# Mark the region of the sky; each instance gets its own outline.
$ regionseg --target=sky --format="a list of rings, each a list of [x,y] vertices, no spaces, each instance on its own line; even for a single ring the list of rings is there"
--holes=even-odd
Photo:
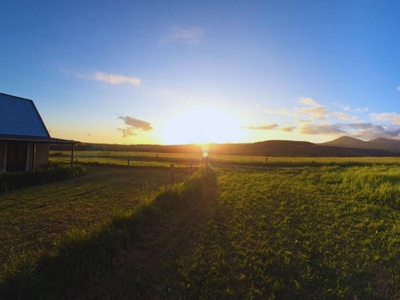
[[[368,141],[380,137],[400,139],[400,17],[400,1],[304,0],[238,1],[234,0],[170,1],[96,0],[42,1],[0,0],[0,92],[33,100],[52,137],[77,140],[83,142],[129,144],[180,144],[214,142],[220,143],[255,142],[269,140],[294,140],[320,143],[346,135]]]

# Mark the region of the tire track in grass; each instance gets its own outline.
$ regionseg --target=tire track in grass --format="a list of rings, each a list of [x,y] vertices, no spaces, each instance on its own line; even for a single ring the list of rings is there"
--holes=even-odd
[[[179,263],[182,257],[191,255],[193,243],[201,243],[201,233],[206,226],[212,209],[212,202],[216,195],[216,179],[214,173],[210,170],[198,172],[186,181],[168,188],[155,199],[155,203],[148,212],[145,212],[136,233],[128,239],[125,246],[115,248],[109,257],[104,269],[95,277],[78,287],[74,286],[67,294],[64,287],[59,293],[50,295],[61,299],[176,299],[180,294],[182,278],[179,269]]]

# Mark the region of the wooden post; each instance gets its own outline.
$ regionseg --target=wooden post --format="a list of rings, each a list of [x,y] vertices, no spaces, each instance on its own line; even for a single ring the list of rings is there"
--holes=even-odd
[[[129,167],[130,165],[130,156],[128,154],[127,163]]]
[[[4,173],[7,169],[7,154],[8,146],[8,142],[5,142],[4,153],[3,169]]]
[[[172,186],[174,183],[174,164],[171,164],[170,166],[171,184]]]
[[[71,147],[71,157],[70,161],[71,167],[73,167],[73,163],[74,153],[74,144],[72,144]]]

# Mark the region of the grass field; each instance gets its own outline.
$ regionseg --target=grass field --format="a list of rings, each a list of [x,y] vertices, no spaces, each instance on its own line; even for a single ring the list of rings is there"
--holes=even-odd
[[[395,165],[400,166],[400,157],[272,157],[254,156],[209,154],[209,161],[213,166],[234,165],[239,165],[265,167],[304,167],[308,166],[312,167],[325,166],[341,166],[346,167],[350,166]],[[169,167],[171,163],[178,167],[197,166],[203,164],[203,154],[200,148],[198,153],[184,154],[186,153],[164,153],[142,152],[132,152],[116,151],[112,152],[106,151],[74,151],[74,160],[83,163],[114,164],[128,166],[128,156],[130,166],[148,166]],[[52,151],[50,157],[50,161],[55,162],[70,162],[70,151],[65,151],[61,152],[57,151]]]
[[[87,230],[98,225],[111,218],[114,212],[122,210],[132,211],[136,206],[145,201],[149,201],[156,194],[159,187],[170,182],[170,172],[165,169],[130,169],[118,167],[112,167],[86,166],[87,170],[84,176],[76,179],[49,184],[45,186],[38,186],[9,192],[0,195],[0,272],[8,259],[15,259],[27,252],[37,257],[54,250],[54,242],[63,233],[72,228],[83,228]]]
[[[325,166],[317,158],[317,167],[285,168],[266,168],[228,167],[235,164],[228,160],[224,168],[198,170],[183,182],[167,188],[170,177],[169,168],[135,168],[88,166],[87,176],[68,181],[11,192],[0,195],[0,245],[4,296],[27,295],[34,298],[55,299],[346,299],[398,299],[400,295],[400,170],[395,159],[360,158],[355,160],[349,159]]]

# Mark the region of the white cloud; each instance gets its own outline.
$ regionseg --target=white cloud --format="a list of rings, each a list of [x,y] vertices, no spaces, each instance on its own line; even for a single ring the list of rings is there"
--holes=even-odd
[[[265,110],[264,112],[268,114],[272,114],[284,116],[290,116],[294,117],[297,125],[291,125],[281,125],[273,124],[261,126],[255,126],[247,127],[248,129],[271,130],[276,130],[311,135],[330,135],[334,136],[347,135],[359,138],[366,140],[380,137],[393,138],[400,138],[400,113],[371,113],[369,116],[372,122],[359,121],[357,112],[363,114],[369,111],[368,107],[362,108],[354,108],[336,103],[333,104],[341,110],[335,112],[331,112],[324,106],[310,98],[303,97],[299,99],[300,107],[292,109],[285,109]],[[328,117],[333,117],[340,120],[338,123],[328,123]]]
[[[243,127],[244,129],[257,130],[274,130],[279,128],[279,125],[275,123],[273,124],[264,125],[258,126],[251,126]]]
[[[123,120],[126,125],[129,125],[125,128],[117,128],[117,130],[122,132],[124,137],[136,136],[139,132],[144,131],[149,131],[153,130],[153,128],[150,123],[133,117],[127,116],[124,117],[120,116],[119,119]]]
[[[283,126],[285,127],[281,127],[280,130],[286,132],[293,132],[296,128],[296,126]]]
[[[336,112],[332,113],[333,114],[331,115],[335,117],[342,120],[346,120],[350,119],[350,116],[347,114],[345,113]]]
[[[286,115],[295,115],[295,113],[293,113],[286,109],[278,109],[276,110],[264,110],[265,113],[269,114]]]
[[[298,114],[301,115],[305,115],[305,114],[322,119],[324,119],[328,113],[327,109],[325,107],[321,106],[316,106],[318,107],[307,108],[303,108],[299,110]]]
[[[183,28],[179,27],[175,27],[170,30],[170,33],[165,36],[162,40],[168,40],[182,42],[188,44],[194,45],[200,43],[204,36],[204,30],[201,28],[195,27]]]
[[[297,115],[308,115],[321,119],[325,119],[328,114],[328,110],[323,106],[314,101],[313,99],[309,98],[304,98],[304,97],[300,99],[300,103],[311,107],[302,108],[298,110]]]
[[[344,111],[360,113],[364,113],[369,111],[369,109],[368,107],[362,108],[351,108],[350,106],[341,104],[336,102],[332,104],[336,105],[335,106]]]
[[[298,131],[303,134],[314,135],[332,135],[343,134],[347,132],[343,129],[341,124],[313,124],[303,123]]]
[[[400,91],[400,86],[399,87],[398,85],[397,90]]]
[[[378,113],[373,113],[369,115],[373,120],[382,121],[384,121],[396,124],[400,124],[400,114],[394,113],[384,113],[376,114]]]
[[[311,106],[321,106],[313,100],[314,99],[308,98],[303,97],[303,98],[300,99],[300,103],[305,104]]]
[[[139,78],[133,77],[127,77],[122,75],[103,73],[105,72],[97,72],[93,74],[93,79],[109,83],[115,85],[126,83],[129,83],[138,86],[140,85],[141,81]]]
[[[65,73],[65,74],[89,80],[94,80],[106,82],[115,85],[126,83],[133,84],[131,85],[139,86],[141,83],[141,79],[134,77],[129,77],[121,75],[102,72],[95,72],[91,74],[76,74],[69,72],[65,70],[61,70],[61,72]]]
[[[394,138],[399,137],[400,133],[400,126],[398,125],[382,126],[382,125],[363,122],[357,122],[353,123],[347,123],[325,124],[311,124],[303,123],[300,128],[299,132],[303,134],[314,135],[331,135],[335,136],[342,135],[347,135],[366,140],[374,139],[379,137]]]

